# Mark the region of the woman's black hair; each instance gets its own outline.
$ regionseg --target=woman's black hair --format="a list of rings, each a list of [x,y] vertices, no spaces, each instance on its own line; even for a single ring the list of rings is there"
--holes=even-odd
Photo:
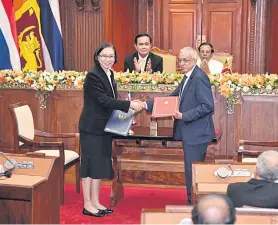
[[[100,44],[96,50],[94,54],[94,60],[95,64],[99,65],[100,64],[98,58],[98,57],[102,51],[103,50],[106,48],[110,47],[113,48],[115,56],[115,60],[114,64],[116,64],[118,60],[118,56],[115,48],[112,43],[106,42],[101,44]]]

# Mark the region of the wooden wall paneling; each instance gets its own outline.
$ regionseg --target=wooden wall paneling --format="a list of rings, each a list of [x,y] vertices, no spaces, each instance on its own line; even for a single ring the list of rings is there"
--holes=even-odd
[[[164,28],[163,25],[162,20],[163,20],[162,16],[163,10],[163,0],[155,0],[154,2],[153,0],[153,5],[152,9],[153,13],[153,46],[155,46],[161,49],[162,49],[162,43],[163,39],[161,33]]]
[[[113,43],[117,50],[119,58],[118,63],[113,67],[117,71],[123,71],[124,67],[124,59],[127,55],[132,53],[135,51],[134,44],[134,39],[137,34],[137,13],[136,15],[137,7],[137,0],[128,0],[130,1],[122,0],[114,0],[113,3]]]
[[[60,5],[60,14],[62,33],[63,37],[64,57],[64,66],[66,70],[75,70],[74,49],[75,23],[75,12],[76,8],[75,4],[75,0],[61,0],[59,1]]]
[[[221,99],[219,93],[218,93],[214,91],[213,93],[214,101],[214,111],[213,118],[215,129],[220,130],[223,132],[221,126],[222,128],[220,121],[221,123],[221,110]],[[209,153],[213,153],[213,155],[227,155],[223,153],[222,154],[220,147],[220,142],[214,145],[209,145],[208,147],[208,151]]]
[[[278,13],[277,15],[278,9],[278,1],[276,0],[269,0],[268,3],[267,16],[268,14],[267,21],[267,38],[266,54],[267,52],[266,59],[266,63],[267,63],[266,67],[266,71],[270,73],[278,73],[278,63],[277,65],[278,57],[277,53],[278,47],[278,42],[276,41],[278,38],[278,26],[277,28],[278,20]]]
[[[5,140],[4,135],[5,131],[4,126],[5,114],[3,104],[4,106],[4,92],[0,92],[0,106],[1,104],[0,113],[0,132],[1,130],[0,135],[0,152],[3,145],[4,147],[5,143]]]
[[[267,27],[266,23],[267,19],[267,0],[257,0],[256,3],[251,5],[250,14],[250,28],[249,61],[249,71],[247,72],[254,74],[264,73],[266,69],[266,46],[267,46],[266,42],[266,37]]]
[[[136,35],[138,30],[137,21],[138,0],[106,0],[105,3],[105,35],[105,40],[109,41],[113,43],[117,51],[118,55],[118,63],[113,67],[117,71],[123,71],[124,67],[124,58],[129,54],[135,51],[134,46],[134,39]]]
[[[200,33],[200,27],[198,26],[200,18],[198,15],[199,11],[198,10],[198,5],[196,1],[187,1],[183,4],[170,4],[166,1],[164,1],[163,4],[163,47],[164,50],[172,49],[174,54],[178,54],[180,49],[187,46],[195,47],[197,36],[197,32]]]
[[[78,10],[76,6],[75,0],[61,0],[60,3],[61,20],[64,45],[65,65],[65,70],[88,71],[92,67],[93,63],[93,56],[94,52],[99,44],[104,41],[104,21],[103,17],[104,11],[104,4],[101,4],[101,8],[98,10],[94,10],[89,0],[83,10]]]
[[[267,10],[267,0],[258,0],[256,4],[257,4],[256,9],[256,25],[257,23],[256,30],[256,35],[255,44],[256,42],[255,49],[255,64],[254,73],[257,74],[261,74],[266,72],[266,23],[267,14],[266,16]]]
[[[148,31],[148,0],[138,0],[138,7],[137,11],[138,21],[138,33],[147,33]]]
[[[104,33],[103,26],[104,28],[103,13],[103,5],[102,9],[98,11],[80,11],[76,13],[75,28],[75,37],[74,41],[75,45],[74,51],[75,61],[75,70],[80,71],[87,71],[91,69],[94,63],[93,57],[95,51],[99,44],[103,42],[104,38]]]
[[[224,52],[228,52],[234,56],[233,61],[233,69],[236,73],[241,71],[241,65],[242,57],[241,59],[242,33],[242,0],[213,1],[208,0],[204,1],[203,20],[203,34],[207,35],[207,40],[213,44],[216,51]]]
[[[249,71],[249,56],[250,36],[250,15],[251,5],[250,1],[243,1],[242,4],[242,22],[241,20],[242,28],[242,39],[241,44],[242,42],[241,49],[242,49],[241,54],[241,59],[243,60],[240,60],[241,66],[241,73],[248,73]]]
[[[110,0],[104,0],[104,41],[111,42],[113,42],[113,22],[112,18],[113,12],[113,2]]]
[[[240,130],[240,135],[239,139],[251,140],[262,141],[277,141],[278,137],[278,121],[276,118],[278,107],[278,100],[277,96],[243,96],[243,101],[240,117],[238,118],[241,122],[240,126],[238,126],[237,130],[241,129]],[[259,150],[262,147],[249,147],[247,148]],[[270,118],[272,119],[265,119]]]

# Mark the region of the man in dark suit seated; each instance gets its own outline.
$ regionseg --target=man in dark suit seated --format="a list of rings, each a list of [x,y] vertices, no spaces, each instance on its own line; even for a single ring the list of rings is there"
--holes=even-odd
[[[236,220],[235,211],[235,209],[231,201],[227,196],[218,194],[211,194],[203,197],[202,197],[194,207],[192,211],[192,220],[194,224],[234,224]]]
[[[137,52],[127,56],[124,61],[124,71],[125,71],[129,70],[130,72],[135,71],[140,73],[145,71],[150,73],[157,72],[162,72],[163,70],[163,58],[150,52],[152,41],[152,39],[150,35],[146,34],[138,34],[135,38],[135,42],[134,46],[137,51]]]
[[[241,207],[244,205],[267,208],[278,208],[278,183],[274,183],[278,178],[278,151],[270,151],[266,151],[261,154],[260,155],[257,160],[256,171],[256,178],[250,179],[247,183],[243,182],[229,184],[227,191],[227,195],[231,198],[236,208],[237,207]]]

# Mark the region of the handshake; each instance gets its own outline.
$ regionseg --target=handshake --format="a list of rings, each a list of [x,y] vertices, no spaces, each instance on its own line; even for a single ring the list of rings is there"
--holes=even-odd
[[[130,108],[132,109],[137,113],[143,111],[145,108],[146,110],[146,103],[139,100],[134,100],[130,102]]]

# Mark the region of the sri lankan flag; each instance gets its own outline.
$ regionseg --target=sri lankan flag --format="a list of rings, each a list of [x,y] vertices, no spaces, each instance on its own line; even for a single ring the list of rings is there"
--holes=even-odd
[[[228,58],[227,57],[222,71],[222,74],[232,74],[232,71],[230,66],[228,62]]]
[[[14,3],[16,24],[18,36],[19,50],[22,69],[23,71],[30,70],[38,71],[41,70],[45,70],[45,67],[43,55],[44,46],[45,44],[42,38],[40,16],[40,8],[38,4],[37,0],[14,0],[13,3]]]

